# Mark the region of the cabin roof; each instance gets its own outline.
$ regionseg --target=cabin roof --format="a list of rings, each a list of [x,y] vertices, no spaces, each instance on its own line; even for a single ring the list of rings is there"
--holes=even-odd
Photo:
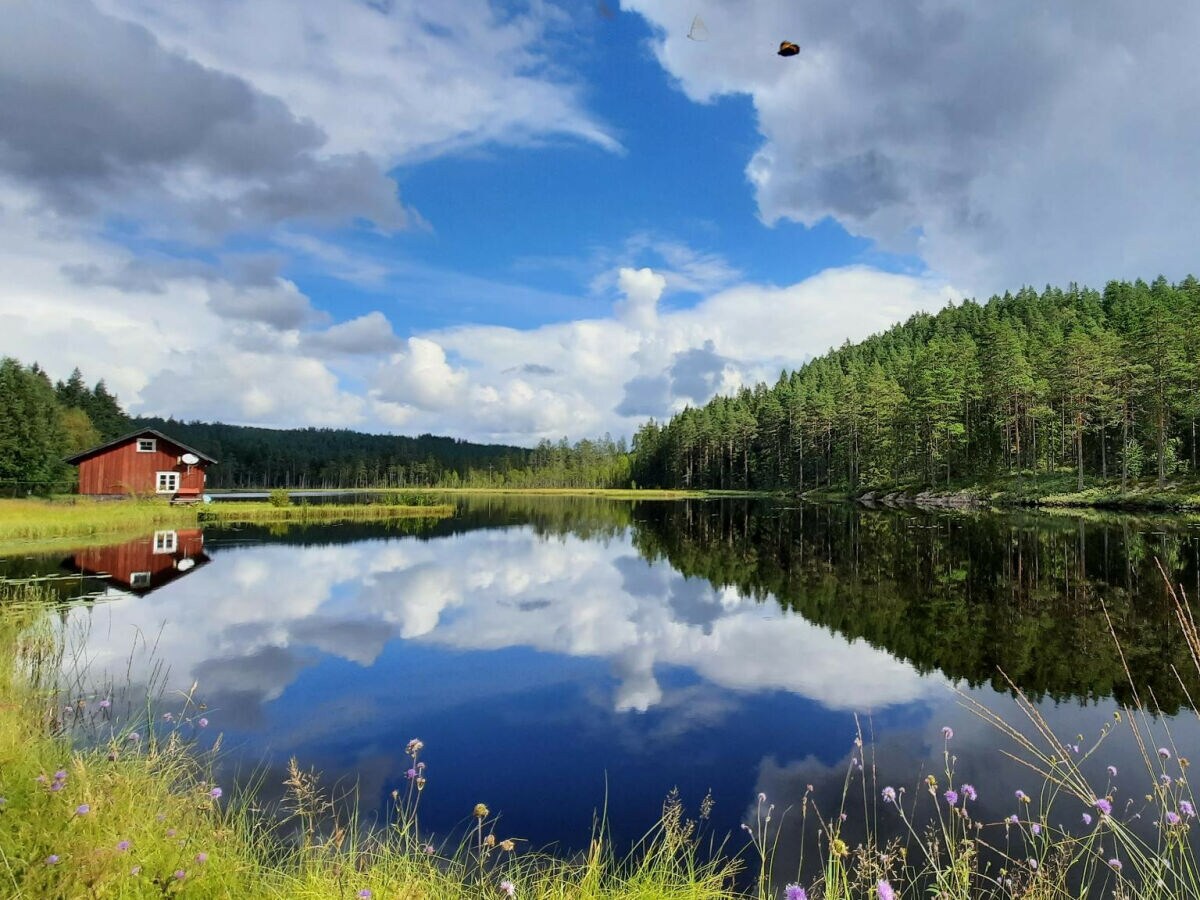
[[[151,435],[178,447],[184,451],[193,453],[203,461],[212,464],[217,464],[217,460],[201,451],[191,447],[153,428],[142,428],[100,445],[96,446],[66,459],[65,462],[72,464],[77,464],[92,456],[130,441],[137,438]]]

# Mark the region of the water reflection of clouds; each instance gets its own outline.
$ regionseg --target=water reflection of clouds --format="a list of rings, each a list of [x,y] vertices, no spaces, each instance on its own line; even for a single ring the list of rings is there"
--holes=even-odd
[[[491,651],[518,646],[552,654],[607,659],[618,683],[607,703],[619,710],[643,710],[667,702],[658,676],[664,667],[681,667],[718,686],[737,691],[787,691],[839,710],[877,708],[923,699],[941,687],[943,679],[918,674],[911,666],[861,642],[849,642],[775,606],[680,575],[665,562],[647,563],[636,555],[627,538],[595,543],[570,537],[545,541],[526,528],[470,532],[439,541],[392,540],[305,547],[274,544],[217,549],[205,570],[154,593],[71,613],[104,622],[91,630],[87,651],[96,668],[124,678],[134,631],[160,633],[152,652],[134,654],[133,680],[147,680],[156,661],[170,665],[170,689],[185,689],[198,679],[202,690],[275,699],[322,653],[370,668],[395,638],[454,651]]]

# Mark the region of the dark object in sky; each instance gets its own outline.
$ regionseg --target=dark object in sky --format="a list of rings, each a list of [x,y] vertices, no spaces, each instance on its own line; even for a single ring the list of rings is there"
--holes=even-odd
[[[707,27],[700,16],[696,15],[694,18],[688,33],[687,37],[694,41],[706,41],[708,38],[708,31]]]
[[[800,53],[800,46],[790,41],[781,41],[778,52],[778,55],[782,57],[789,57],[797,55]]]

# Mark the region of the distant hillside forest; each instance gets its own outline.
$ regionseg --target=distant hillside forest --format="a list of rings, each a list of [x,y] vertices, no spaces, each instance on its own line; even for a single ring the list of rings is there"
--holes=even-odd
[[[76,471],[63,458],[142,427],[153,427],[220,460],[207,471],[211,488],[342,488],[464,486],[485,487],[627,487],[631,462],[625,443],[607,437],[574,443],[542,441],[535,449],[481,444],[430,435],[415,437],[367,434],[341,429],[274,429],[129,417],[102,381],[89,388],[77,368],[67,380],[54,383],[36,363],[27,367],[11,357],[0,360],[0,493],[6,496],[63,492],[73,489]]]
[[[1039,472],[1066,467],[1076,472],[1081,490],[1086,477],[1126,480],[1152,476],[1161,484],[1176,474],[1197,473],[1197,421],[1200,410],[1200,283],[1191,275],[1180,283],[1110,282],[1102,292],[1078,287],[1029,290],[920,315],[858,344],[843,346],[782,375],[774,386],[761,385],[684,411],[663,424],[649,422],[635,434],[633,479],[645,486],[773,490],[953,483],[1018,472]]]

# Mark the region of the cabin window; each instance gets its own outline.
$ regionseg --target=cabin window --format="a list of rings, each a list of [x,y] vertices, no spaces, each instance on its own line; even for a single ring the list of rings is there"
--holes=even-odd
[[[142,453],[152,453],[156,451],[156,439],[148,439],[142,438],[137,440],[137,452]]]
[[[177,539],[177,532],[170,530],[164,531],[156,531],[153,538],[153,552],[156,554],[176,552],[178,540]]]
[[[149,587],[151,583],[151,572],[146,571],[140,572],[131,572],[129,583],[132,588],[140,588]]]
[[[173,494],[178,491],[179,481],[179,472],[157,472],[156,489],[156,493],[169,493]]]

